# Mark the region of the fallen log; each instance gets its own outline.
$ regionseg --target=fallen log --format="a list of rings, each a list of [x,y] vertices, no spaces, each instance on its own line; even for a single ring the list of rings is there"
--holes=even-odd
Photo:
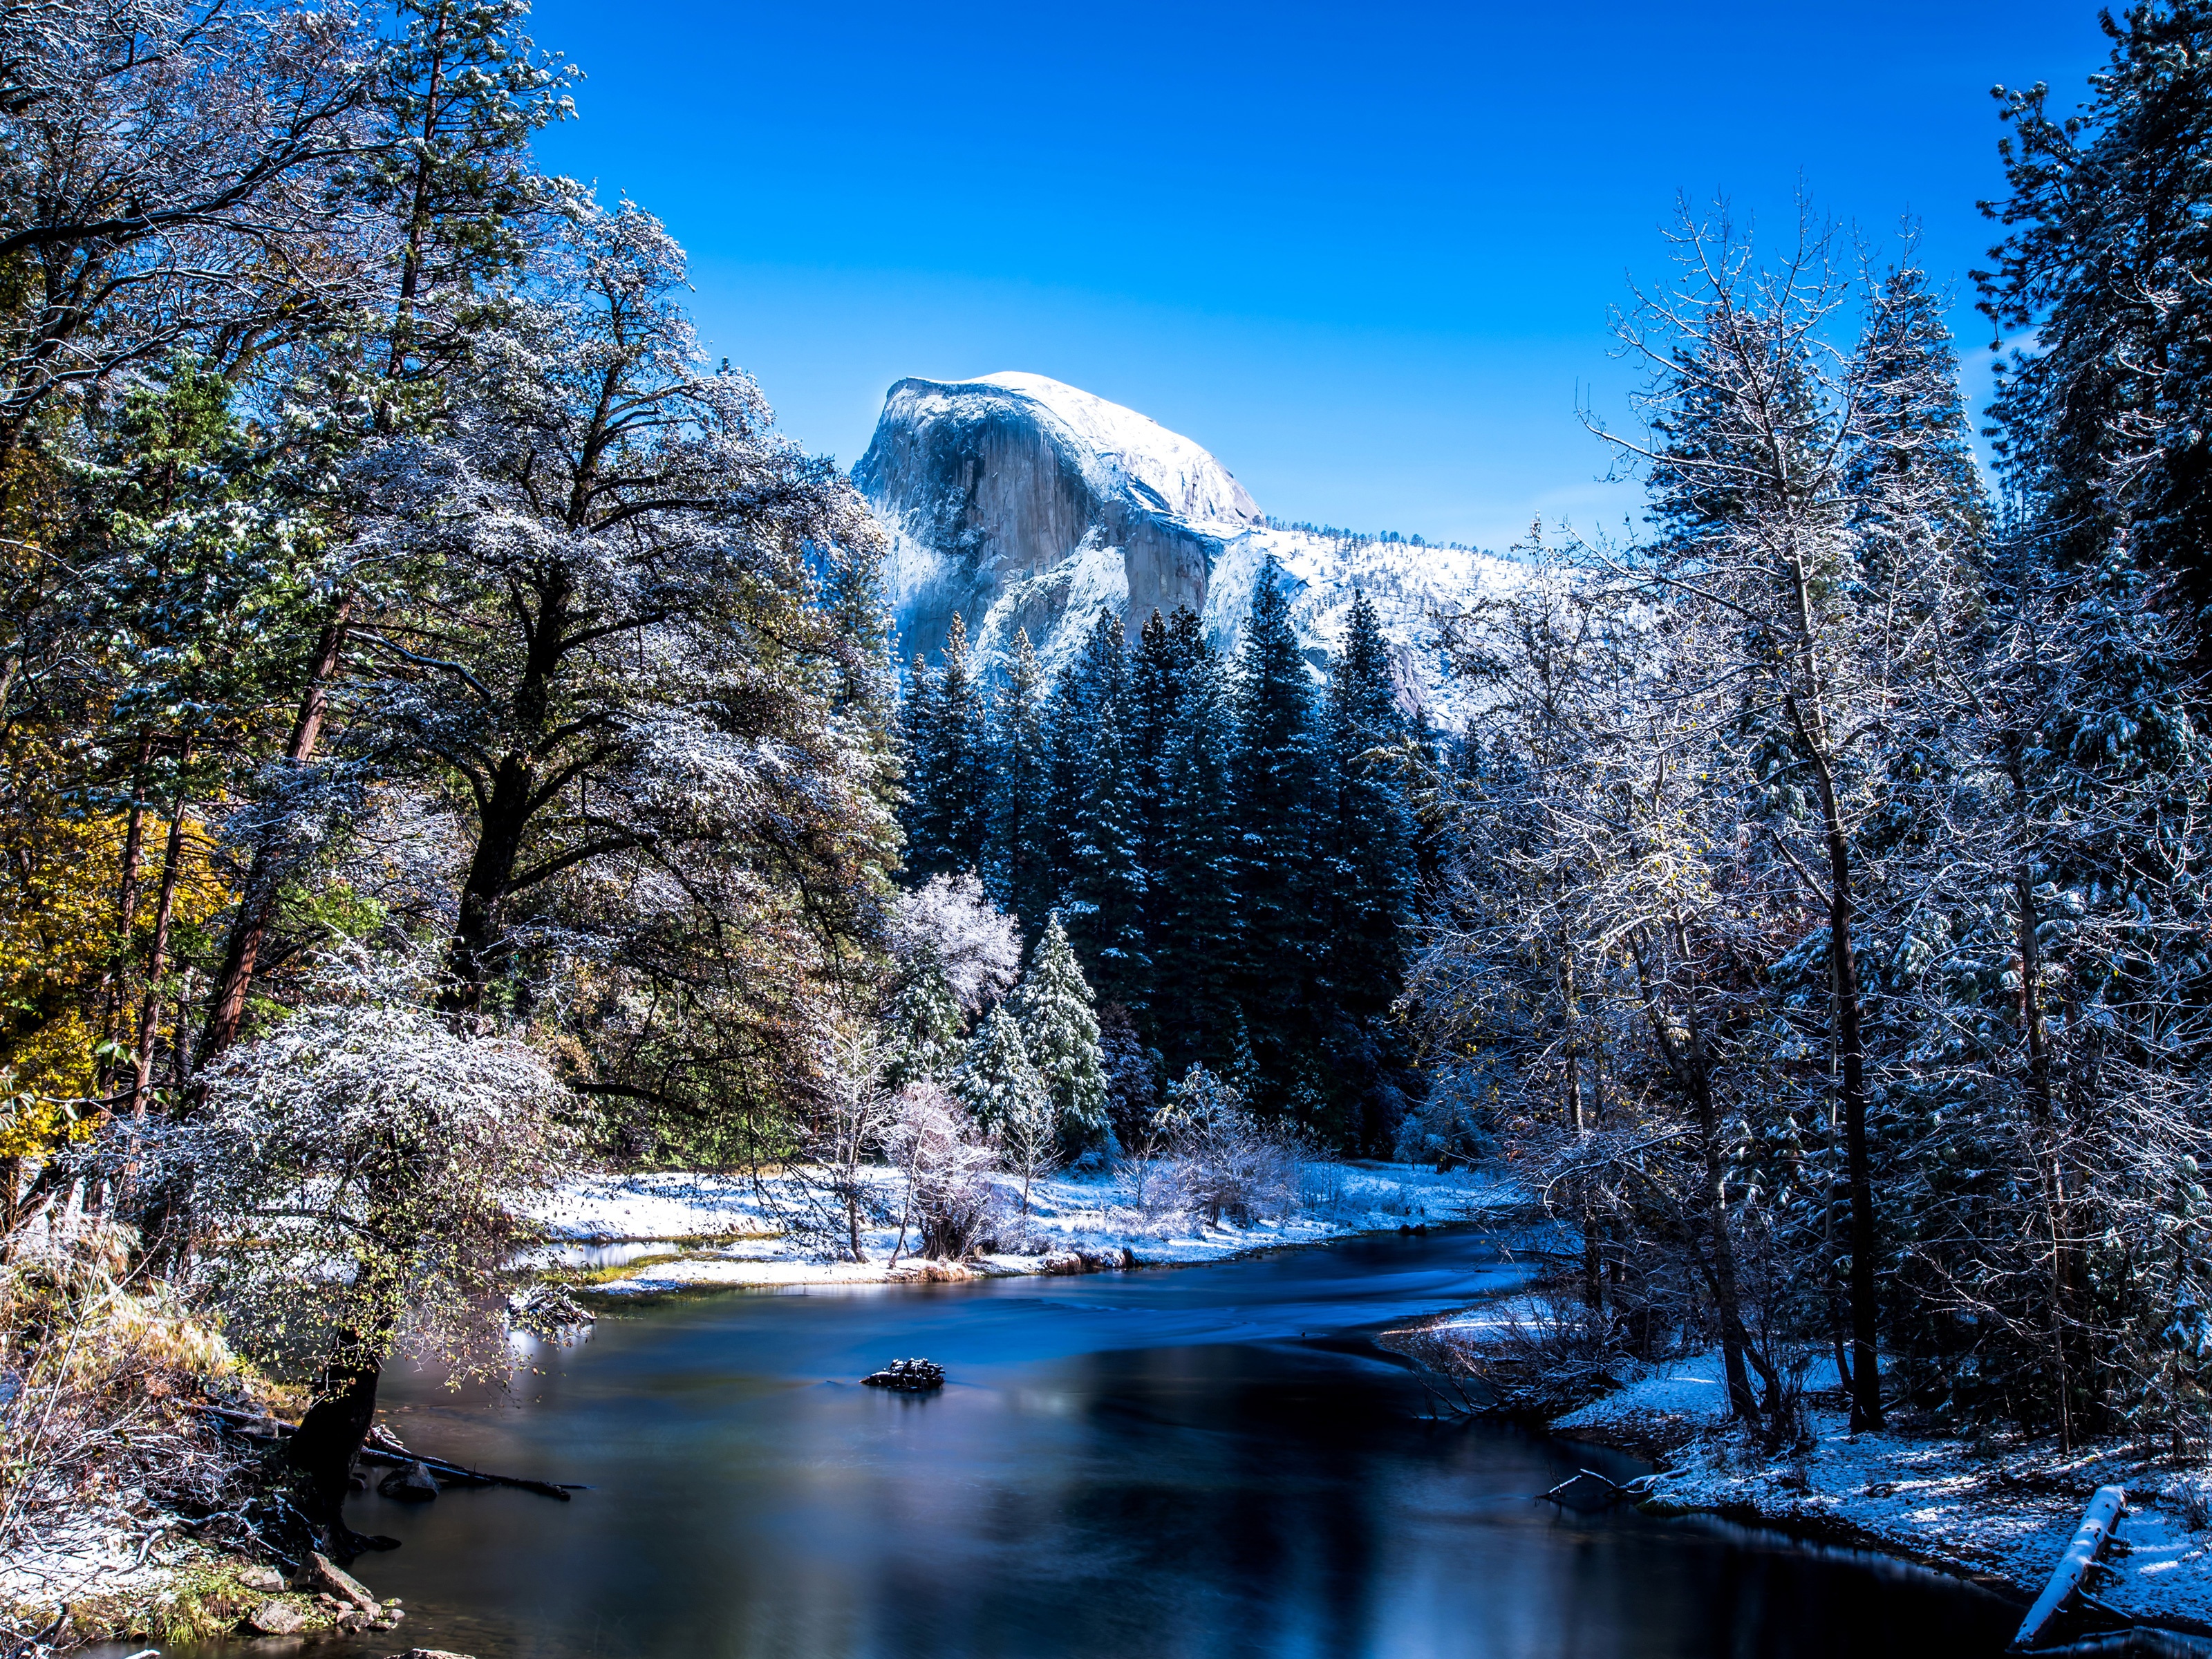
[[[362,1462],[380,1465],[422,1464],[451,1485],[503,1486],[526,1491],[565,1502],[571,1501],[570,1492],[590,1488],[576,1483],[552,1483],[471,1469],[434,1456],[410,1452],[396,1453],[365,1444],[357,1455]],[[239,1426],[251,1437],[276,1440],[293,1431],[297,1425],[277,1419],[202,1403],[198,1410]]]
[[[1540,1500],[1559,1501],[1559,1495],[1587,1478],[1601,1483],[1618,1497],[1624,1490],[1620,1484],[1597,1472],[1584,1468],[1539,1495]]]
[[[2014,1639],[2011,1649],[2015,1651],[2028,1650],[2044,1627],[2069,1597],[2081,1588],[2125,1508],[2125,1491],[2119,1486],[2107,1486],[2098,1488],[2090,1501],[2083,1518],[2061,1556],[2048,1583],[2029,1610]]]
[[[396,1454],[365,1446],[359,1454],[362,1462],[384,1466],[405,1466],[419,1463],[448,1484],[506,1486],[531,1492],[568,1502],[572,1491],[590,1489],[586,1486],[572,1483],[551,1483],[523,1478],[504,1476],[473,1469],[419,1453]]]
[[[1547,1500],[1565,1504],[1566,1500],[1562,1495],[1586,1479],[1601,1483],[1608,1492],[1607,1502],[1640,1499],[1647,1494],[1649,1486],[1656,1478],[1655,1474],[1638,1475],[1626,1482],[1617,1481],[1593,1469],[1583,1468],[1538,1496],[1539,1501]]]

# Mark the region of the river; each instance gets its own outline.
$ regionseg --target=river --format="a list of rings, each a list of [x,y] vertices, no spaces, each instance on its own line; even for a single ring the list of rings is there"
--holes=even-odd
[[[357,1498],[353,1523],[404,1540],[354,1568],[377,1595],[403,1597],[410,1617],[393,1635],[313,1644],[314,1659],[432,1646],[495,1659],[1176,1659],[1509,1656],[1995,1655],[2018,1616],[1986,1593],[1907,1566],[1713,1522],[1570,1511],[1531,1498],[1583,1463],[1624,1473],[1625,1462],[1496,1425],[1436,1419],[1419,1378],[1365,1345],[1363,1331],[1462,1304],[1510,1278],[1489,1237],[1460,1230],[1373,1238],[1178,1271],[696,1297],[617,1312],[575,1348],[534,1350],[509,1396],[452,1395],[425,1377],[393,1376],[386,1391],[398,1431],[422,1449],[499,1471],[589,1484],[569,1504],[507,1490],[451,1492],[427,1506]],[[942,1393],[914,1398],[858,1386],[866,1370],[903,1355],[935,1358],[951,1379]],[[279,1651],[267,1643],[169,1653],[185,1659]]]

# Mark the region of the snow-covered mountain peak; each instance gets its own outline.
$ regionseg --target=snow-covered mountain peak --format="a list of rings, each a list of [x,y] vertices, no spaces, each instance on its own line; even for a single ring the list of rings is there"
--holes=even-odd
[[[968,385],[994,386],[1030,403],[1065,427],[1073,439],[1120,475],[1123,484],[1135,483],[1141,505],[1185,518],[1257,524],[1263,520],[1258,507],[1244,487],[1204,447],[1146,416],[1046,376],[1016,371],[1002,371],[947,387],[955,392]]]
[[[1024,631],[1052,674],[1073,659],[1101,612],[1115,613],[1133,636],[1151,613],[1190,606],[1218,649],[1236,648],[1266,558],[1275,556],[1291,590],[1291,620],[1317,672],[1340,639],[1356,592],[1376,605],[1407,705],[1455,723],[1464,698],[1437,648],[1435,616],[1516,580],[1516,567],[1486,555],[1405,542],[1270,528],[1249,492],[1204,447],[1143,415],[1042,375],[1006,371],[963,381],[902,379],[890,388],[872,441],[854,476],[887,529],[886,585],[904,653],[936,656],[957,613],[986,668],[1000,664]]]

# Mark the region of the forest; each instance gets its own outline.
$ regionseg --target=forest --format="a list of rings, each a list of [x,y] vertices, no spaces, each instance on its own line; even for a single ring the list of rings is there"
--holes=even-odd
[[[1799,1431],[1807,1368],[1832,1359],[1854,1421],[2134,1438],[2200,1454],[2212,1431],[2212,763],[2204,674],[2212,659],[2212,343],[2205,322],[2212,4],[2152,0],[2106,20],[2111,58],[2078,112],[2044,86],[1999,94],[2006,185],[1975,291],[2003,356],[1981,463],[1944,272],[1924,270],[1912,229],[1864,237],[1806,206],[1776,234],[1686,203],[1660,279],[1624,301],[1618,331],[1644,389],[1591,447],[1644,481],[1641,532],[1607,541],[1532,526],[1513,591],[1432,618],[1479,713],[1449,731],[1409,710],[1370,606],[1316,666],[1271,567],[1232,650],[1191,614],[1104,615],[1057,681],[1029,650],[902,661],[878,580],[884,535],[842,470],[780,434],[761,387],[699,346],[682,249],[647,209],[540,170],[532,139],[572,114],[576,70],[531,40],[526,0],[397,0],[385,6],[61,0],[0,9],[0,1550],[116,1480],[292,1550],[358,1551],[341,1510],[386,1364],[403,1352],[465,1373],[503,1367],[510,1293],[532,1198],[580,1170],[808,1170],[856,1259],[877,1169],[912,1184],[923,1255],[959,1256],[984,1227],[974,1173],[1101,1169],[1175,1145],[1230,1206],[1254,1158],[1328,1154],[1505,1170],[1571,1242],[1550,1370],[1717,1345],[1733,1414],[1776,1443]],[[275,1484],[240,1497],[237,1469],[149,1401],[256,1375],[301,1413]]]

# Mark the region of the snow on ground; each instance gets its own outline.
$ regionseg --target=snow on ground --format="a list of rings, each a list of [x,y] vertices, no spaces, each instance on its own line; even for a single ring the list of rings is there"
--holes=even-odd
[[[1770,1522],[1832,1533],[1843,1528],[1923,1561],[2003,1579],[2030,1595],[2043,1587],[2097,1486],[2124,1485],[2130,1501],[2098,1599],[2132,1618],[2185,1626],[2212,1626],[2212,1531],[2190,1523],[2212,1494],[2212,1470],[2181,1471],[2145,1462],[2139,1451],[2109,1446],[2061,1455],[2051,1441],[2003,1447],[1891,1433],[1851,1435],[1844,1412],[1814,1407],[1809,1412],[1814,1443],[1809,1455],[1763,1454],[1723,1429],[1728,1413],[1719,1354],[1716,1351],[1626,1371],[1620,1389],[1552,1422],[1557,1433],[1612,1441],[1690,1435],[1650,1486],[1650,1500],[1660,1508],[1752,1512]],[[1836,1389],[1835,1366],[1828,1360],[1806,1378],[1814,1393]]]
[[[96,1596],[123,1596],[145,1593],[168,1581],[170,1568],[143,1552],[139,1531],[129,1523],[134,1493],[97,1512],[80,1510],[19,1537],[0,1559],[0,1610],[50,1616],[58,1607]]]
[[[961,1269],[912,1261],[913,1234],[900,1246],[895,1171],[868,1170],[890,1223],[864,1229],[862,1263],[842,1247],[842,1214],[809,1204],[806,1182],[790,1176],[762,1181],[680,1172],[583,1177],[566,1183],[537,1212],[550,1233],[570,1246],[538,1254],[539,1264],[595,1267],[593,1290],[623,1297],[702,1288],[872,1282],[960,1275]],[[1422,1165],[1316,1163],[1304,1166],[1297,1202],[1283,1218],[1210,1224],[1191,1212],[1161,1210],[1121,1175],[1066,1175],[1034,1182],[1024,1219],[1018,1182],[1001,1176],[995,1245],[969,1263],[967,1271],[986,1274],[1069,1272],[1096,1265],[1182,1265],[1224,1259],[1261,1249],[1316,1243],[1362,1232],[1481,1218],[1520,1206],[1524,1197],[1518,1187],[1486,1172],[1437,1172]]]

